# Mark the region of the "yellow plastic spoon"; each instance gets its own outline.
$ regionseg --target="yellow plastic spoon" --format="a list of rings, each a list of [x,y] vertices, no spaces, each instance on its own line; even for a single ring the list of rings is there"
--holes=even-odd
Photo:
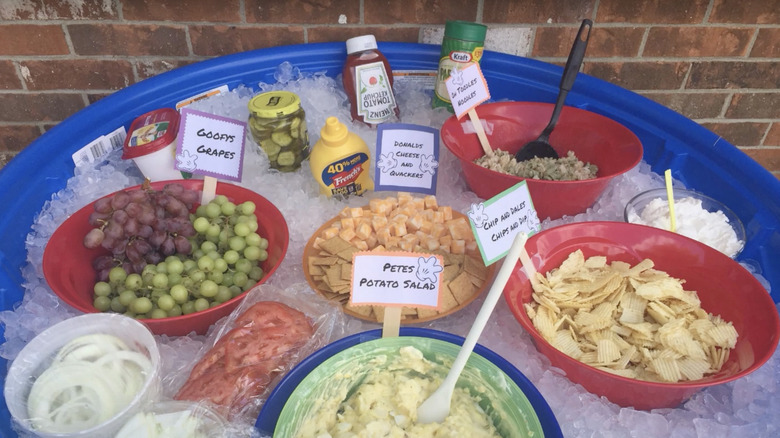
[[[667,193],[667,197],[669,205],[670,223],[670,232],[676,232],[676,217],[674,207],[675,204],[674,199],[672,183],[671,169],[667,169],[665,172],[665,180]]]

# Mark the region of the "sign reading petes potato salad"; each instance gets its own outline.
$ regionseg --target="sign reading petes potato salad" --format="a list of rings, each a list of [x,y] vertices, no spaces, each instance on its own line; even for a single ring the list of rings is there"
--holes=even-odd
[[[194,110],[184,107],[181,111],[181,120],[177,143],[175,168],[178,170],[225,180],[241,181],[242,177],[243,157],[246,133],[246,123],[241,121]]]
[[[415,253],[374,252],[357,252],[353,257],[352,287],[349,301],[351,305],[373,305],[391,307],[418,307],[436,309],[440,308],[439,294],[444,260],[438,255]]]

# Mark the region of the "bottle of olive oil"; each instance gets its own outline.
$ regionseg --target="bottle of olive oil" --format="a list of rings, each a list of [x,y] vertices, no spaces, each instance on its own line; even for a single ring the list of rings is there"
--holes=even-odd
[[[313,147],[309,158],[312,175],[319,184],[321,193],[330,197],[336,195],[345,196],[362,194],[368,190],[373,190],[374,184],[370,176],[370,152],[368,146],[357,134],[350,132],[346,126],[335,117],[328,117],[320,133],[320,139]]]

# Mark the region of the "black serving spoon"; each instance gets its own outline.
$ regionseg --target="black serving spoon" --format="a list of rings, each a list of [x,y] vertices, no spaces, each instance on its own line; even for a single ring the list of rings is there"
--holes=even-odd
[[[550,121],[536,140],[530,142],[521,147],[515,155],[515,159],[519,162],[531,159],[535,157],[544,158],[559,158],[558,154],[549,143],[549,137],[556,125],[561,111],[568,93],[571,89],[574,83],[584,57],[592,26],[592,21],[586,18],[582,23],[573,44],[563,71],[562,78],[559,87],[559,93],[557,99]]]

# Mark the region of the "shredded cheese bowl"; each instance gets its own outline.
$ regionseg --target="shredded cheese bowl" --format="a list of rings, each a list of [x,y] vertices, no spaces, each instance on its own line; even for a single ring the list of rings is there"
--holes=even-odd
[[[589,222],[564,225],[545,230],[529,238],[526,246],[537,273],[535,288],[523,269],[515,270],[504,291],[505,299],[522,328],[529,332],[537,349],[550,359],[552,365],[563,370],[568,379],[589,391],[622,406],[645,410],[676,407],[701,389],[735,380],[756,370],[768,360],[776,349],[780,335],[780,319],[770,296],[758,280],[734,260],[708,246],[687,237],[656,228],[620,222]],[[707,369],[701,377],[675,382],[640,380],[649,376],[642,369],[635,379],[620,374],[624,371],[606,370],[610,365],[589,365],[559,348],[562,344],[548,341],[534,323],[533,303],[544,302],[545,307],[571,308],[575,314],[570,318],[580,326],[571,330],[588,331],[577,307],[579,303],[554,305],[534,291],[555,275],[572,254],[580,251],[586,265],[589,258],[599,258],[607,264],[616,264],[636,270],[648,270],[652,275],[673,277],[684,282],[672,292],[693,305],[693,310],[705,320],[711,315],[718,325],[723,320],[723,330],[736,331],[737,341],[727,348],[711,347],[724,355],[717,371]],[[663,317],[653,313],[640,322],[627,320],[632,316],[620,312],[620,305],[625,306],[628,295],[623,295],[612,314],[616,321],[603,329],[628,335],[634,326],[639,330],[652,326],[664,326],[655,320]],[[573,289],[577,294],[592,286],[589,281],[568,280],[579,285]],[[648,343],[637,347],[640,353],[655,353]],[[662,361],[667,363],[669,358],[687,360],[678,355],[666,353]],[[658,362],[648,368],[660,371]],[[558,296],[569,293],[556,288]],[[588,353],[589,346],[584,345],[581,352]],[[644,290],[636,294],[648,297]],[[621,361],[616,355],[613,362]]]
[[[282,381],[266,403],[256,425],[262,431],[273,432],[274,437],[339,436],[497,436],[502,437],[561,436],[560,430],[549,407],[531,383],[510,364],[494,353],[478,345],[467,364],[457,386],[450,415],[442,424],[419,425],[415,423],[416,409],[444,378],[460,348],[455,342],[462,342],[462,338],[428,329],[402,328],[400,337],[382,338],[379,330],[361,333],[339,340],[314,354],[316,366],[307,359],[301,363],[302,371],[294,370]],[[370,400],[373,408],[364,410],[361,405]],[[317,355],[327,355],[320,363]],[[282,405],[281,412],[274,405]]]

